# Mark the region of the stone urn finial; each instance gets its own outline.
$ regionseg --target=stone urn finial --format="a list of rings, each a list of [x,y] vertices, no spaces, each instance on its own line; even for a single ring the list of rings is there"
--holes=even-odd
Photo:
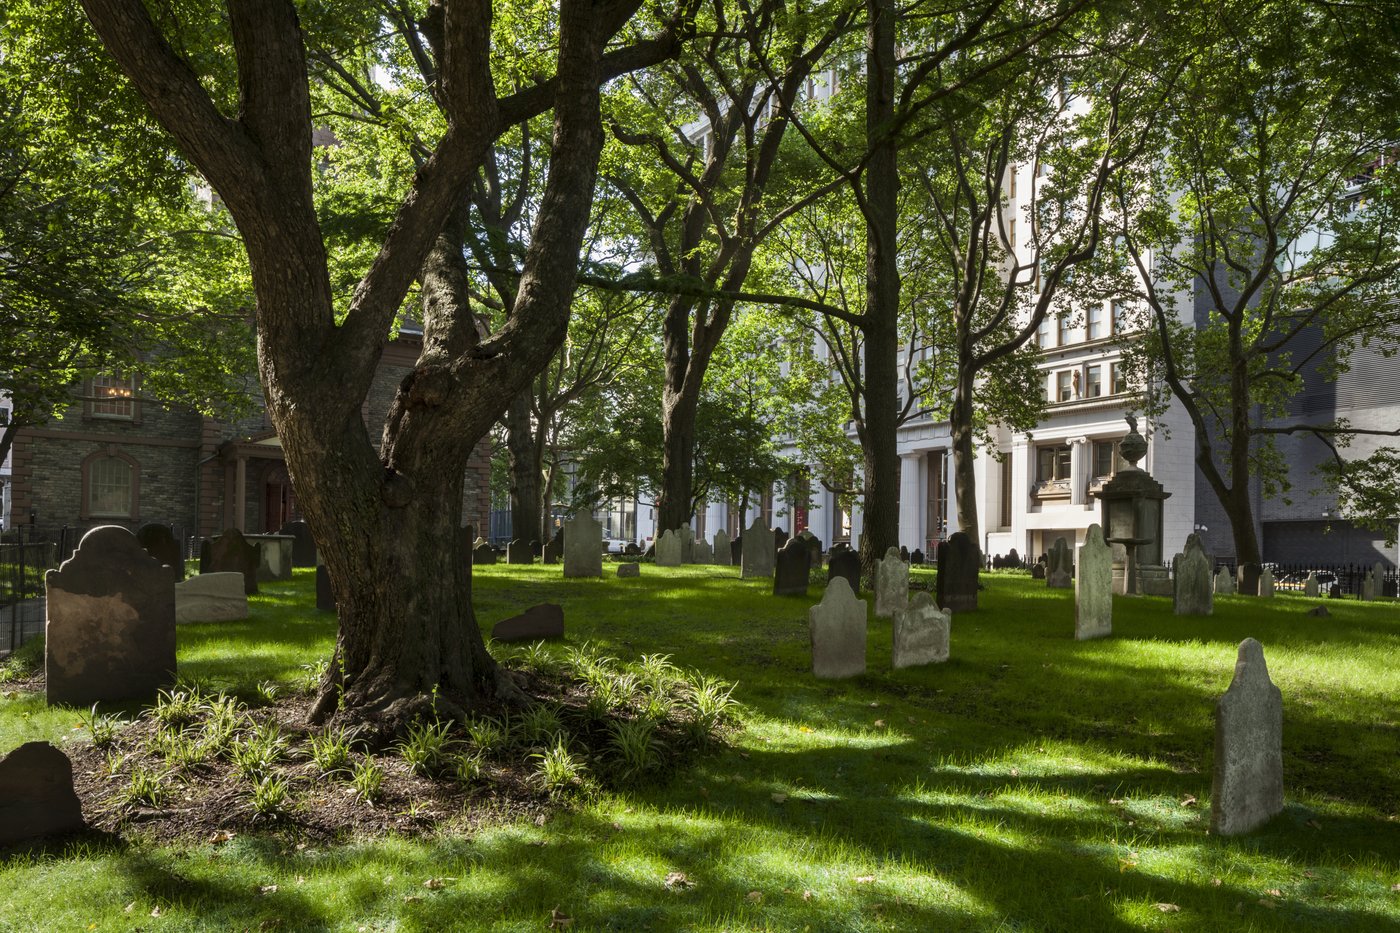
[[[1138,431],[1137,420],[1135,414],[1129,413],[1124,417],[1130,428],[1130,432],[1120,443],[1120,454],[1133,468],[1137,468],[1137,464],[1145,455],[1147,451],[1147,442]]]

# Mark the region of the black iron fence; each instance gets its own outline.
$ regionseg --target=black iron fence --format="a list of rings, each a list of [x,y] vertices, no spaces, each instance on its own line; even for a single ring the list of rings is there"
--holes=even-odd
[[[5,655],[28,640],[42,633],[45,615],[44,594],[44,573],[58,564],[56,542],[34,538],[23,525],[7,533],[0,545],[0,655]]]
[[[1356,597],[1361,594],[1363,582],[1375,565],[1348,564],[1300,563],[1296,564],[1267,564],[1274,577],[1276,590],[1304,592],[1309,573],[1317,576],[1319,595],[1326,597],[1336,587],[1339,595]],[[1383,565],[1379,581],[1379,596],[1395,597],[1400,580],[1400,572],[1394,567],[1387,568]],[[1216,566],[1227,566],[1233,574],[1235,570],[1234,562],[1222,562]]]

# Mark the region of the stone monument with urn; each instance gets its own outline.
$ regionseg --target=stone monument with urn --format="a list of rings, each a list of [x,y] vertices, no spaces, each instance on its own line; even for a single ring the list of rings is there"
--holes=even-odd
[[[1125,417],[1131,431],[1120,443],[1120,453],[1126,464],[1094,494],[1101,502],[1101,522],[1107,542],[1114,547],[1113,574],[1114,592],[1124,595],[1172,595],[1169,571],[1163,564],[1163,522],[1164,502],[1171,494],[1136,463],[1147,454],[1147,441],[1138,433],[1136,416],[1129,414]]]

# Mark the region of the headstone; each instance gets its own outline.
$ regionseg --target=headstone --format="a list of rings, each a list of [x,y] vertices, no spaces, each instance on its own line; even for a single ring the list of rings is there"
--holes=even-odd
[[[1330,616],[1330,612],[1325,605],[1319,605],[1309,610],[1306,614],[1311,617],[1325,618]]]
[[[249,618],[249,612],[242,574],[224,572],[197,575],[175,585],[175,623],[229,621]]]
[[[1079,547],[1078,570],[1075,580],[1075,636],[1077,640],[1087,640],[1112,635],[1113,582],[1112,549],[1105,540],[1100,525],[1094,523],[1089,526],[1084,544]]]
[[[860,593],[861,563],[859,553],[846,546],[838,550],[834,549],[828,563],[828,581],[840,577],[846,579],[852,591],[858,597]]]
[[[564,549],[562,544],[556,540],[552,540],[544,545],[542,551],[542,563],[546,565],[556,565],[560,563],[561,557]]]
[[[789,537],[789,533],[784,529],[778,527],[773,530],[775,549],[775,553],[787,544]]]
[[[285,523],[279,530],[277,534],[293,538],[292,555],[292,562],[294,567],[313,567],[317,565],[318,559],[318,549],[309,527],[305,521],[298,520]]]
[[[1263,568],[1258,581],[1258,595],[1262,598],[1273,598],[1275,594],[1275,580],[1271,570],[1268,568]]]
[[[532,539],[529,543],[529,553],[532,559],[538,559],[542,558],[543,550],[543,544],[537,539]]]
[[[337,606],[326,565],[317,565],[316,570],[316,608],[320,611],[336,612]],[[491,560],[494,562],[494,552]]]
[[[239,572],[245,575],[245,593],[250,595],[258,592],[257,580],[260,563],[260,552],[257,546],[246,541],[241,532],[234,528],[229,528],[216,538],[207,540],[207,548],[202,546],[201,552],[200,573]]]
[[[86,830],[80,802],[74,790],[72,766],[68,756],[47,742],[36,741],[23,744],[0,760],[0,848],[41,838]]]
[[[472,561],[474,565],[494,565],[497,560],[496,552],[484,538],[478,537],[475,541],[472,548]]]
[[[893,614],[893,630],[892,667],[896,669],[933,663],[947,662],[949,655],[951,613],[939,609],[927,591],[917,591],[907,606],[896,609]]]
[[[492,629],[491,638],[502,642],[529,641],[564,637],[564,621],[562,607],[557,604],[546,603],[531,607],[521,614],[498,622]]]
[[[866,669],[867,610],[865,602],[857,598],[844,577],[836,577],[829,582],[821,602],[809,608],[809,626],[814,676],[825,679],[845,678],[863,674]]]
[[[563,543],[563,576],[567,578],[580,577],[600,577],[602,573],[602,525],[589,513],[580,513],[565,524]]]
[[[741,557],[741,578],[771,577],[774,571],[775,557],[774,539],[770,529],[764,525],[761,516],[756,516],[742,537],[743,545]]]
[[[1261,565],[1254,563],[1241,563],[1238,567],[1236,573],[1236,591],[1241,595],[1259,596],[1259,583],[1262,571]]]
[[[506,564],[511,565],[525,565],[533,563],[533,556],[529,544],[517,538],[512,540],[507,544],[506,555]]]
[[[642,553],[640,547],[634,542],[630,542],[623,548],[623,554],[627,556],[638,556]]]
[[[905,609],[909,604],[909,567],[901,558],[898,550],[891,546],[876,567],[875,606],[875,615],[879,618],[893,618],[896,611]]]
[[[147,553],[164,565],[170,566],[176,581],[184,580],[185,570],[182,547],[176,540],[170,527],[161,524],[149,523],[140,527],[136,534],[138,540]]]
[[[260,581],[292,580],[292,558],[294,539],[287,536],[275,535],[252,535],[247,540],[258,548],[259,556],[259,564],[256,578]]]
[[[731,543],[726,529],[720,529],[713,537],[713,560],[716,565],[729,566],[733,564],[733,556],[730,545]]]
[[[694,563],[705,565],[712,564],[714,556],[710,543],[702,539],[698,539],[693,544]]]
[[[1215,732],[1210,832],[1226,836],[1246,833],[1262,825],[1282,811],[1284,803],[1282,755],[1282,702],[1280,689],[1271,682],[1260,643],[1248,637],[1239,646],[1233,681],[1215,707]]]
[[[1234,595],[1235,591],[1234,577],[1229,572],[1227,568],[1222,566],[1214,577],[1213,588],[1215,595]]]
[[[1304,593],[1306,598],[1318,598],[1320,594],[1319,587],[1319,582],[1315,572],[1309,572],[1305,582]]]
[[[675,530],[666,530],[656,542],[655,562],[658,567],[676,567],[682,564],[682,541]]]
[[[1373,566],[1370,572],[1369,577],[1370,583],[1368,600],[1377,601],[1382,598],[1382,590],[1384,578],[1384,567],[1382,563],[1378,561]]]
[[[680,560],[682,564],[690,564],[695,563],[694,551],[695,537],[693,529],[687,524],[677,528],[675,532],[680,544]]]
[[[742,558],[743,546],[742,533],[730,542],[731,566],[741,566],[742,562]]]
[[[777,553],[775,559],[774,586],[774,595],[807,595],[810,569],[810,551],[800,540],[794,539],[788,542]]]
[[[167,569],[143,549],[133,534],[120,526],[101,526],[85,533],[72,557],[46,574],[47,612],[45,654],[47,702],[86,707],[97,701],[133,700],[154,701],[158,690],[173,683],[176,666],[174,584]]]
[[[922,550],[917,548],[911,553],[910,560],[912,565],[923,566],[926,562],[926,555]]]
[[[822,567],[822,541],[818,538],[809,530],[805,530],[797,536],[808,547],[810,559],[810,567],[814,569]]]
[[[911,556],[907,546],[901,545],[899,549],[900,559],[906,563],[910,562]]]
[[[1044,580],[1046,577],[1046,569],[1045,564],[1041,562],[1038,562],[1031,566],[1031,577],[1035,580]]]
[[[1073,563],[1070,548],[1065,538],[1062,536],[1057,538],[1049,554],[1049,562],[1047,572],[1047,588],[1070,588],[1073,584]]]
[[[1189,616],[1208,616],[1213,614],[1213,590],[1210,569],[1210,560],[1205,553],[1198,536],[1194,534],[1188,536],[1184,551],[1177,555],[1174,561],[1175,575],[1174,614]]]
[[[1342,598],[1342,590],[1340,582],[1333,582],[1329,588],[1329,598],[1334,599],[1338,599]]]
[[[938,550],[938,564],[936,582],[938,605],[953,614],[975,611],[977,607],[978,559],[975,545],[964,531],[953,534]]]
[[[640,564],[636,562],[625,562],[618,564],[616,574],[618,578],[635,578],[640,577]]]
[[[1008,567],[1017,568],[1021,567],[1021,560],[1017,550],[1018,549],[1012,548],[1007,557],[1007,563]]]

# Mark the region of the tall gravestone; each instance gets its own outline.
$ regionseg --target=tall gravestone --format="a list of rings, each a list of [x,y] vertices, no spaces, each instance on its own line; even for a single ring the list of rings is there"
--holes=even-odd
[[[655,564],[660,567],[679,567],[683,561],[682,541],[676,530],[667,530],[656,540],[655,549]]]
[[[207,548],[202,547],[200,573],[231,572],[243,572],[245,579],[245,593],[249,595],[258,593],[258,571],[261,563],[259,548],[245,539],[241,532],[234,528],[228,528],[217,538],[206,540]]]
[[[256,578],[260,581],[292,580],[294,539],[287,536],[265,534],[249,536],[247,540],[258,548],[259,562]]]
[[[806,546],[796,539],[788,541],[777,553],[775,559],[774,586],[774,595],[795,595],[806,596],[808,589],[810,570],[810,555]]]
[[[1235,835],[1250,832],[1282,811],[1284,803],[1282,753],[1282,702],[1280,689],[1271,682],[1260,642],[1248,637],[1239,645],[1233,681],[1216,705],[1210,832],[1221,835]]]
[[[1184,551],[1176,556],[1174,563],[1175,570],[1174,597],[1174,614],[1189,616],[1210,616],[1213,612],[1213,586],[1210,568],[1210,560],[1204,552],[1199,536],[1193,534],[1188,536]]]
[[[1078,641],[1110,636],[1112,632],[1112,610],[1113,580],[1112,549],[1105,540],[1100,525],[1095,523],[1089,526],[1084,544],[1079,547],[1078,571],[1075,580],[1075,636]]]
[[[182,548],[175,538],[171,529],[164,524],[148,523],[140,527],[136,534],[138,540],[147,553],[164,565],[170,566],[176,582],[185,579],[185,571]]]
[[[1305,581],[1304,593],[1307,598],[1318,598],[1320,594],[1319,587],[1319,582],[1315,572],[1309,572]]]
[[[876,571],[875,604],[875,614],[877,618],[893,618],[896,612],[909,606],[909,567],[901,558],[898,548],[889,547],[884,558],[877,565]]]
[[[776,527],[773,531],[775,551],[780,549],[786,545],[789,539],[789,533],[784,529]]]
[[[936,587],[938,605],[953,614],[976,611],[978,604],[977,584],[979,567],[976,547],[966,533],[960,531],[955,533],[938,548]]]
[[[775,562],[774,539],[770,529],[764,525],[761,516],[756,516],[750,526],[742,537],[743,545],[741,555],[741,578],[768,577],[773,575]]]
[[[506,564],[511,565],[527,565],[533,563],[533,553],[529,543],[517,538],[512,540],[507,544],[506,553]]]
[[[494,565],[497,559],[495,551],[484,538],[478,537],[473,541],[471,552],[473,565]]]
[[[1047,577],[1047,588],[1070,588],[1073,584],[1073,562],[1070,548],[1065,538],[1062,536],[1057,538],[1049,554],[1049,563]]]
[[[702,565],[708,565],[713,564],[714,555],[710,543],[703,538],[697,538],[694,543],[693,548],[694,563]]]
[[[713,537],[713,562],[717,565],[730,566],[733,562],[729,536],[726,529],[720,529]]]
[[[687,524],[678,527],[675,531],[676,536],[680,544],[680,559],[682,564],[691,564],[695,563],[694,551],[695,539],[693,528]]]
[[[175,590],[169,571],[145,551],[132,533],[119,526],[101,526],[86,533],[72,557],[46,575],[47,612],[45,654],[47,702],[86,707],[93,703],[120,700],[154,701],[159,690],[173,683],[175,668]]]
[[[1241,595],[1259,596],[1259,582],[1263,568],[1257,563],[1241,563],[1237,568],[1235,581],[1236,591]]]
[[[315,567],[318,562],[318,550],[308,524],[303,519],[285,523],[279,530],[277,534],[293,538],[292,555],[292,562],[294,567]]]
[[[742,533],[730,542],[731,565],[742,566],[743,537]]]
[[[1271,570],[1267,567],[1262,569],[1259,579],[1258,588],[1258,595],[1262,598],[1273,598],[1275,594],[1275,588],[1276,582]]]
[[[542,563],[546,565],[559,565],[564,550],[563,545],[558,539],[551,539],[551,541],[544,543],[542,551]]]
[[[213,573],[197,575],[175,584],[175,607],[177,623],[228,621],[246,619],[249,615],[247,597],[243,590],[243,576],[236,573]]]
[[[820,603],[809,608],[809,628],[814,676],[819,678],[834,679],[858,676],[866,671],[867,612],[865,602],[857,598],[844,577],[836,577],[829,582]]]
[[[809,530],[803,530],[797,537],[808,547],[810,555],[810,565],[813,569],[822,567],[822,541],[818,538]]]
[[[892,651],[892,667],[896,669],[933,663],[947,662],[949,655],[951,614],[938,608],[928,591],[917,591],[907,607],[896,609],[893,614]]]
[[[66,754],[47,742],[36,741],[23,744],[0,760],[0,847],[81,831],[86,828],[79,800],[74,790],[72,765]]]
[[[1213,588],[1215,595],[1234,595],[1235,591],[1234,578],[1225,567],[1221,567],[1214,578],[1213,584]]]
[[[567,578],[574,577],[602,577],[602,525],[589,513],[582,513],[565,523],[563,545],[563,576]]]
[[[828,580],[840,577],[845,579],[856,597],[860,595],[861,566],[859,552],[848,547],[841,547],[833,550],[827,565],[828,575]]]

